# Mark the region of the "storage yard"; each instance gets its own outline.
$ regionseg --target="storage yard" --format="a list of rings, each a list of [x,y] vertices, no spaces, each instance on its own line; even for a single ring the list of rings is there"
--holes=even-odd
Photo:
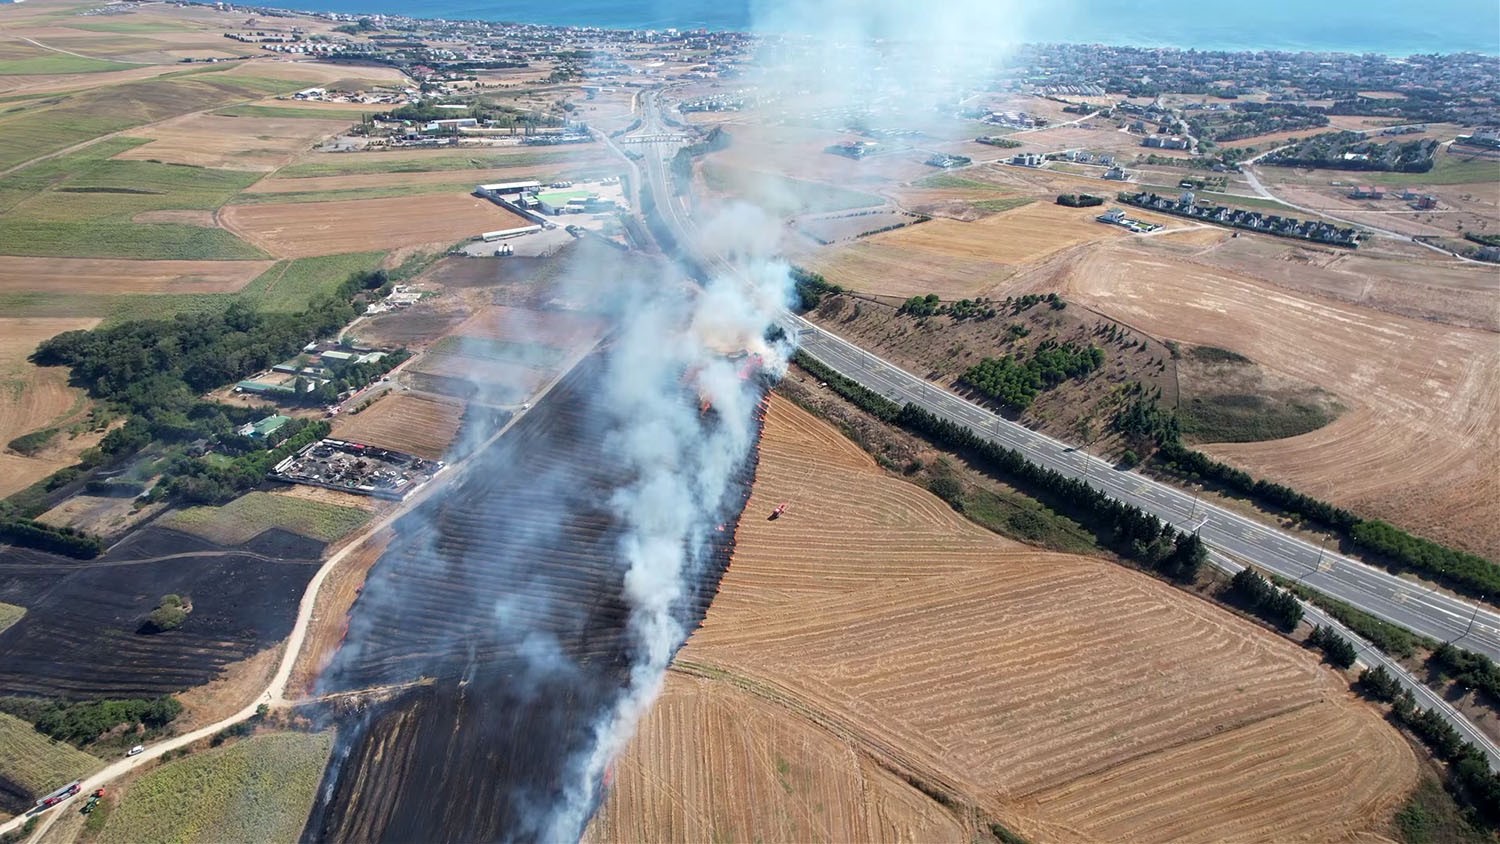
[[[663,697],[618,765],[616,785],[590,830],[589,841],[856,838],[896,834],[922,840],[969,840],[993,821],[1036,841],[1311,839],[1377,835],[1416,780],[1417,762],[1406,741],[1313,656],[1251,623],[1106,560],[1037,552],[999,538],[957,515],[944,501],[886,473],[836,430],[776,397],[766,420],[757,478],[730,567],[703,625],[680,653]],[[788,509],[774,522],[764,516],[783,501]]]
[[[442,461],[428,460],[406,453],[348,441],[326,438],[310,445],[279,463],[272,469],[271,478],[287,482],[322,487],[351,493],[395,500],[404,499],[443,468]]]

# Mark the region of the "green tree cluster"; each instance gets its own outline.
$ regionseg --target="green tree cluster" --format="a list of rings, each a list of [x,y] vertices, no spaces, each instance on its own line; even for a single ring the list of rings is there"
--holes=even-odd
[[[187,618],[189,613],[189,607],[179,595],[169,593],[162,598],[157,608],[148,616],[145,627],[148,632],[163,632],[175,629],[181,626]]]
[[[1221,594],[1226,601],[1264,619],[1286,632],[1293,630],[1302,618],[1303,610],[1294,595],[1276,588],[1265,578],[1247,566],[1235,574]]]
[[[1468,687],[1480,690],[1494,701],[1500,702],[1500,669],[1488,656],[1467,651],[1445,642],[1432,652],[1428,662],[1441,673]]]
[[[1330,628],[1322,625],[1317,625],[1308,637],[1307,644],[1321,649],[1329,662],[1338,668],[1347,669],[1353,665],[1357,657],[1356,649],[1349,641]]]
[[[788,270],[794,283],[795,305],[798,311],[805,312],[819,306],[824,295],[837,295],[845,292],[841,286],[827,282],[823,275],[794,266]]]
[[[102,700],[85,702],[55,704],[42,712],[34,721],[37,730],[55,739],[69,742],[80,747],[93,742],[104,734],[121,726],[151,730],[162,729],[182,712],[182,704],[170,695],[151,699]]]
[[[1025,410],[1041,392],[1053,388],[1069,378],[1080,378],[1099,368],[1104,363],[1104,352],[1096,346],[1079,346],[1069,342],[1060,344],[1050,339],[1041,342],[1028,359],[1022,360],[1013,354],[999,358],[985,358],[960,375],[960,383],[1009,408],[1019,411]]]

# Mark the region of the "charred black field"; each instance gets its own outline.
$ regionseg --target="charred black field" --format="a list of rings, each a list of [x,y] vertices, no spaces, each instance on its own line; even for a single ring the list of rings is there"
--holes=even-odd
[[[622,695],[635,654],[620,543],[623,529],[610,502],[633,475],[615,448],[616,436],[597,407],[607,369],[600,353],[584,361],[494,444],[474,457],[447,489],[397,523],[397,538],[375,566],[352,612],[347,640],[319,683],[324,693],[434,679],[390,700],[338,718],[339,739],[302,841],[527,841],[545,837],[548,819],[593,738],[594,725]],[[728,561],[737,520],[749,493],[755,462],[754,449],[735,474],[697,570],[674,611],[688,631],[701,621]],[[716,412],[708,410],[697,424],[717,425]]]
[[[70,699],[148,697],[179,692],[214,680],[226,666],[287,638],[302,594],[317,567],[323,544],[280,530],[269,530],[242,546],[227,547],[190,535],[153,526],[136,532],[98,559],[85,561],[13,547],[0,556],[0,601],[26,606],[27,614],[0,635],[0,688],[11,694]],[[153,635],[142,631],[142,624],[165,593],[191,597],[194,612],[180,628]]]

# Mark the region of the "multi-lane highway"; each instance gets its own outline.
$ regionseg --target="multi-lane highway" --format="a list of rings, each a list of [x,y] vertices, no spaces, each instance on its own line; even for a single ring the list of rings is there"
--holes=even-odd
[[[1082,478],[1114,498],[1138,506],[1181,529],[1197,531],[1206,544],[1234,558],[1301,583],[1383,619],[1438,640],[1454,640],[1467,649],[1500,658],[1500,614],[1418,584],[1312,544],[1251,517],[1205,502],[1191,493],[1133,472],[1119,470],[1104,460],[1008,420],[909,373],[797,316],[786,319],[803,351],[850,378],[898,402],[911,402],[938,416],[963,425],[1025,455],[1031,461],[1069,476]]]

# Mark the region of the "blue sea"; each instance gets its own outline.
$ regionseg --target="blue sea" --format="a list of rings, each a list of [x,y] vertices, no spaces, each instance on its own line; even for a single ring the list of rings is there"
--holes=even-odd
[[[1400,56],[1422,53],[1476,52],[1500,55],[1500,4],[1493,0],[1262,0],[1206,3],[1201,0],[1063,0],[1042,5],[1036,0],[1015,0],[1025,4],[1016,17],[1025,23],[1005,35],[1008,40],[1195,48],[1202,50],[1253,50],[1258,49],[1363,52]],[[295,7],[346,13],[373,13],[614,28],[748,30],[757,28],[758,22],[776,17],[774,9],[795,7],[801,19],[818,21],[820,5],[832,15],[842,14],[839,8],[875,8],[895,1],[920,9],[918,0],[656,0],[380,0],[313,0]],[[996,7],[987,4],[987,16]]]

